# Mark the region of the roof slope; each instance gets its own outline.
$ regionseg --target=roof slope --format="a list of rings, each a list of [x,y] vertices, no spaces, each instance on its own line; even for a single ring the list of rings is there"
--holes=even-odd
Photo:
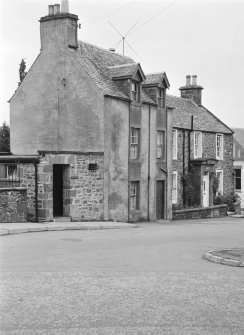
[[[232,128],[234,132],[234,137],[240,145],[244,148],[244,128]]]
[[[221,121],[203,106],[199,106],[191,100],[186,99],[170,95],[166,95],[166,101],[167,105],[175,108],[173,114],[173,127],[187,129],[191,129],[191,115],[195,116],[194,117],[193,126],[195,131],[196,130],[214,132],[218,132],[222,133],[231,134],[232,130],[228,127]]]
[[[76,58],[79,63],[85,70],[93,81],[103,94],[123,99],[130,100],[130,98],[123,92],[112,78],[116,75],[125,75],[130,74],[138,67],[138,63],[135,63],[133,59],[110,51],[82,41],[78,41],[78,49],[76,50],[70,49],[70,50]],[[155,104],[143,91],[143,102]]]

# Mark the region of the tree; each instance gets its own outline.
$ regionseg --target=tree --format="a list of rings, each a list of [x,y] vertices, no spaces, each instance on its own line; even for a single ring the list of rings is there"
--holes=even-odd
[[[20,64],[19,71],[19,78],[20,80],[19,85],[20,85],[24,78],[27,72],[25,71],[26,69],[26,63],[24,59],[22,59]]]
[[[6,122],[4,121],[2,125],[1,127],[0,125],[0,152],[10,152],[10,129]]]

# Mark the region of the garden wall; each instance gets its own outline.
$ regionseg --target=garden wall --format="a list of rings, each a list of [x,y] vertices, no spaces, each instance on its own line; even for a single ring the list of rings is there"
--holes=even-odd
[[[186,220],[191,219],[210,218],[214,218],[227,216],[227,210],[228,206],[224,204],[222,205],[213,206],[209,207],[197,208],[189,209],[177,210],[173,212],[173,220]]]
[[[18,187],[14,188],[0,188],[0,222],[26,222],[27,220],[27,192],[26,188],[23,188]]]

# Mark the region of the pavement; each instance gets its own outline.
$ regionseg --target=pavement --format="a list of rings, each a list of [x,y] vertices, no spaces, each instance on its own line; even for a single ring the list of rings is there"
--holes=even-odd
[[[228,249],[214,250],[207,252],[203,255],[203,258],[212,262],[220,264],[238,267],[244,267],[244,248],[236,249]]]
[[[111,222],[56,222],[34,223],[30,222],[14,223],[0,223],[0,235],[9,235],[27,233],[39,232],[54,231],[77,230],[89,230],[112,229],[127,229],[136,228],[137,226],[136,224],[119,222]]]

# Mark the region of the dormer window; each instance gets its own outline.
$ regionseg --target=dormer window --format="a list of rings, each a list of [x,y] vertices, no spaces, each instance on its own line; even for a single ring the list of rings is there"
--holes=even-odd
[[[131,88],[131,90],[132,100],[136,102],[139,102],[139,83],[135,81],[132,81]]]
[[[159,106],[164,108],[165,106],[165,90],[161,88],[158,88],[158,104]]]

